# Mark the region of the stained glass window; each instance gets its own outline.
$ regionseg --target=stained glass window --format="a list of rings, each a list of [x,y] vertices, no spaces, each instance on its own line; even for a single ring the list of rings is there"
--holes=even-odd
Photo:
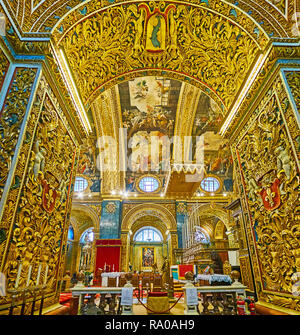
[[[76,177],[75,180],[74,191],[77,192],[81,192],[85,190],[88,186],[88,182],[85,178],[81,177]]]
[[[161,233],[157,230],[151,227],[145,227],[139,230],[138,230],[134,237],[134,241],[139,242],[162,242],[162,238]]]
[[[91,229],[89,229],[83,233],[80,239],[80,243],[86,244],[85,243],[93,242],[94,238],[94,235],[92,227]]]
[[[159,183],[157,179],[149,176],[150,177],[145,177],[140,180],[139,185],[140,189],[145,192],[153,192],[157,190],[159,186]]]
[[[68,232],[68,240],[74,240],[74,230],[72,226],[70,226]]]
[[[209,192],[216,192],[220,187],[220,183],[217,178],[211,177],[205,177],[201,182],[201,187],[204,191]]]

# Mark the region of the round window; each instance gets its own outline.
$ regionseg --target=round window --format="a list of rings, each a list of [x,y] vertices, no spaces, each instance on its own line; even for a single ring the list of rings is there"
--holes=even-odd
[[[85,190],[88,186],[88,182],[85,178],[81,177],[76,177],[75,180],[74,191],[77,192],[81,192]]]
[[[207,192],[216,192],[220,187],[220,183],[218,179],[213,177],[206,177],[201,181],[201,185],[200,183],[202,189]]]
[[[159,182],[156,178],[148,176],[149,177],[143,177],[139,182],[139,187],[142,191],[147,192],[152,192],[156,191],[159,187]]]

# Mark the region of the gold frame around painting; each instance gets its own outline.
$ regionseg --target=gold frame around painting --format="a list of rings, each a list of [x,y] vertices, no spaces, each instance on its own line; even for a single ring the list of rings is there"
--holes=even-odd
[[[143,251],[145,248],[149,249],[153,249],[153,261],[155,264],[156,260],[156,248],[153,246],[142,246],[141,249],[141,270],[147,270],[152,269],[152,266],[148,266],[148,267],[143,266]]]

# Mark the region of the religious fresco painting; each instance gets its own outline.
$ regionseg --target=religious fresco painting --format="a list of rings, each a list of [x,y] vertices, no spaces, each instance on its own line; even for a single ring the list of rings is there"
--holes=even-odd
[[[77,167],[77,174],[88,180],[89,180],[89,188],[90,192],[95,193],[101,193],[101,173],[97,166],[97,155],[98,149],[92,146],[87,141],[82,145],[81,149]]]
[[[130,192],[138,192],[135,181],[146,172],[155,174],[164,184],[165,176],[165,167],[168,161],[162,151],[162,145],[155,145],[151,147],[151,143],[168,143],[168,138],[172,138],[174,131],[177,107],[181,86],[181,82],[163,77],[148,76],[135,79],[119,84],[119,91],[122,114],[122,119],[123,127],[127,129],[129,168],[126,174],[126,190]],[[170,156],[172,152],[170,148]]]
[[[196,153],[195,144],[197,136],[204,136],[204,163],[205,175],[216,175],[222,180],[223,184],[222,191],[233,192],[233,162],[229,145],[227,140],[225,140],[219,133],[220,127],[223,121],[223,113],[217,104],[208,96],[203,91],[200,96],[195,116],[192,133],[193,139],[193,151],[194,159],[196,159],[195,155]]]

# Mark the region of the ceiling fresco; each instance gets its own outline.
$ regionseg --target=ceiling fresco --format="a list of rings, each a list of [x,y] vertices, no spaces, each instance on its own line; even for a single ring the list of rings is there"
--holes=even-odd
[[[223,119],[222,111],[220,109],[213,99],[212,99],[204,93],[202,92],[200,96],[196,112],[192,133],[193,136],[200,136],[208,131],[218,132],[222,123]]]
[[[158,145],[152,145],[157,141],[167,141],[173,137],[175,124],[178,101],[180,95],[182,82],[165,77],[148,76],[134,79],[118,85],[121,109],[122,113],[122,123],[127,131],[127,146],[129,161],[129,168],[126,174],[126,190],[130,192],[139,192],[140,190],[137,184],[137,180],[145,174],[150,173],[154,174],[160,181],[163,186],[166,173],[163,168],[163,159],[162,146]]]
[[[162,77],[150,77],[152,76],[138,78],[119,85],[119,92],[122,111],[123,122],[123,126],[128,129],[128,138],[141,131],[152,132],[156,131],[158,136],[163,135],[173,136],[177,105],[181,86],[181,82]]]

